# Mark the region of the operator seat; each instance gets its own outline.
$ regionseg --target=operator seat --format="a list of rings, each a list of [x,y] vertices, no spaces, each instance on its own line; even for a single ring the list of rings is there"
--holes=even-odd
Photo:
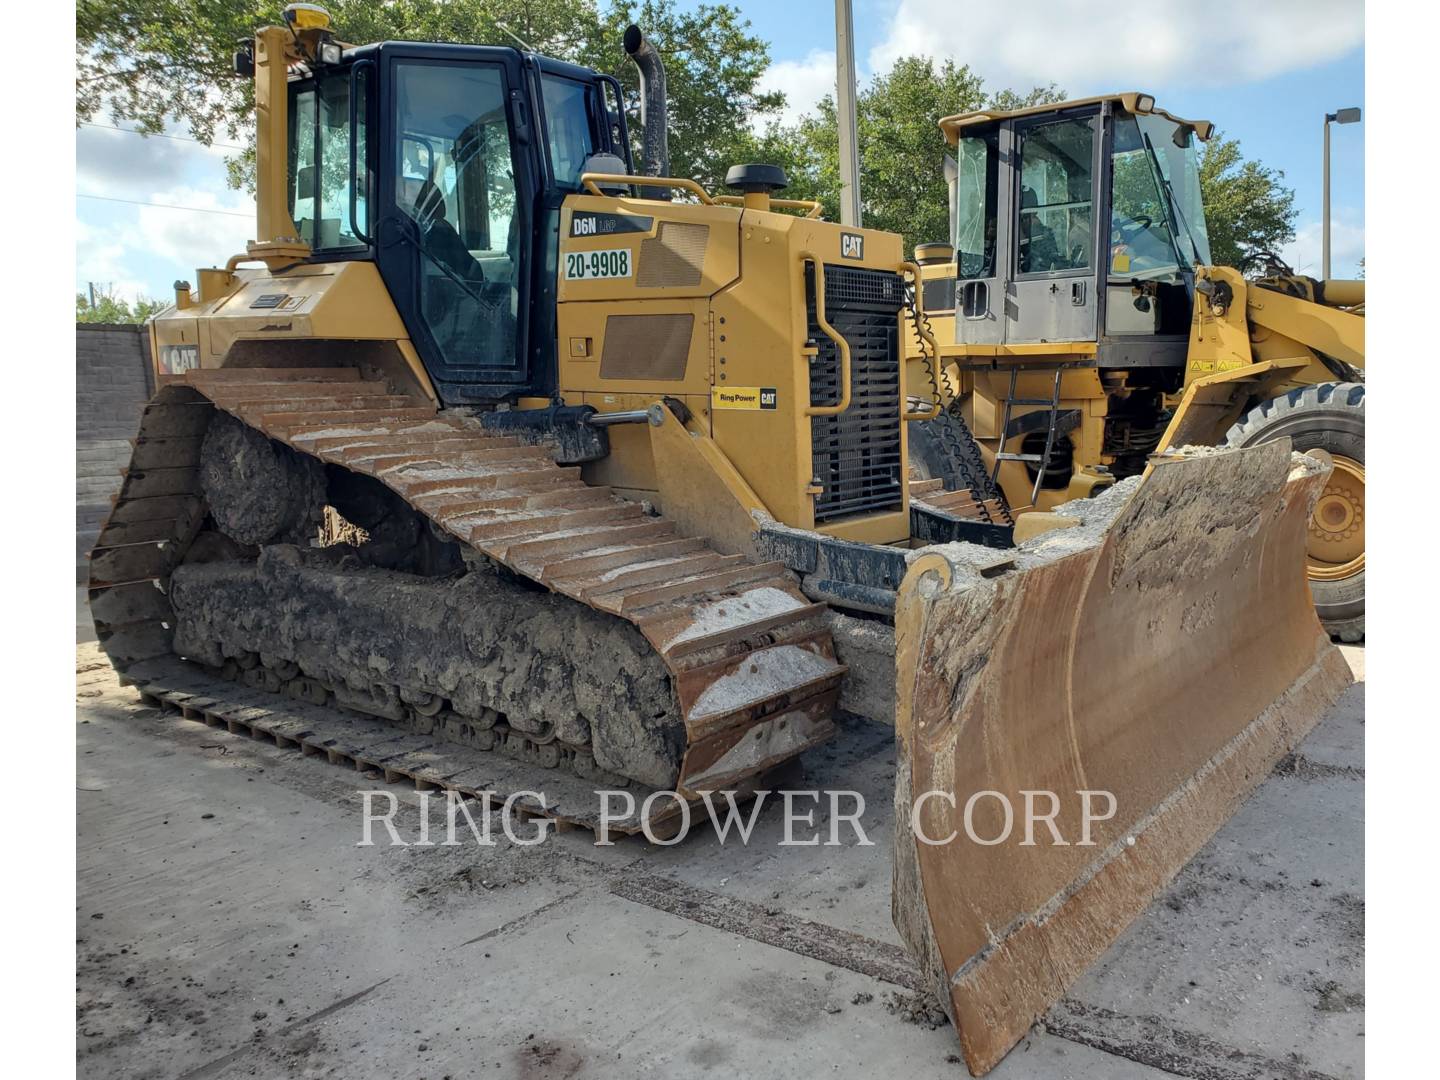
[[[421,230],[421,243],[425,251],[466,283],[483,284],[485,277],[482,266],[470,252],[456,229],[448,220],[446,201],[434,181],[426,180],[416,198],[413,214]]]

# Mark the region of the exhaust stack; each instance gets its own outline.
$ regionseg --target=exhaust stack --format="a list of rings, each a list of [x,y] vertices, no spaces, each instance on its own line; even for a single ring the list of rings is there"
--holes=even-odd
[[[625,31],[623,41],[626,52],[639,71],[641,99],[642,147],[642,172],[649,176],[668,176],[670,168],[668,145],[668,110],[665,74],[659,53],[638,26],[631,24]],[[669,189],[652,188],[642,192],[646,197],[670,199]]]

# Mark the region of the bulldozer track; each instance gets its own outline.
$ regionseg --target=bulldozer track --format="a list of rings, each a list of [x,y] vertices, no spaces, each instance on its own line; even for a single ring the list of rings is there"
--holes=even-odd
[[[721,553],[602,487],[587,486],[576,468],[557,465],[546,447],[488,431],[473,417],[443,411],[421,398],[391,393],[386,384],[348,368],[232,368],[194,371],[162,388],[144,411],[129,470],[90,560],[90,596],[99,641],[119,673],[156,699],[188,693],[209,697],[228,709],[247,696],[212,676],[207,688],[168,690],[180,673],[206,674],[171,651],[175,617],[169,601],[168,580],[206,520],[199,448],[216,409],[311,459],[377,479],[447,536],[524,579],[634,626],[662,658],[688,736],[676,791],[689,799],[702,791],[734,787],[828,738],[845,667],[837,662],[821,605],[810,602],[784,566]]]
[[[565,825],[601,831],[600,808],[591,783],[555,770],[537,771],[532,764],[398,729],[392,723],[292,700],[265,690],[246,690],[175,657],[135,663],[124,677],[139,687],[142,702],[178,717],[296,750],[306,757],[319,756],[338,766],[352,767],[370,779],[392,784],[411,783],[419,791],[448,791],[499,807],[514,795],[511,810],[523,816],[547,817]],[[674,800],[660,801],[644,823],[638,808],[649,792],[635,791],[637,811],[608,819],[607,828],[618,833],[636,833],[647,823],[652,833],[663,838],[681,814]]]
[[[957,517],[993,524],[1006,522],[1008,510],[1000,499],[978,499],[970,487],[946,491],[943,479],[909,480],[910,502]]]
[[[959,517],[996,525],[1014,525],[1014,518],[1002,489],[991,480],[979,447],[963,418],[952,408],[946,408],[933,420],[924,422],[948,463],[948,475],[925,480],[912,479],[909,486],[911,500],[926,507]]]

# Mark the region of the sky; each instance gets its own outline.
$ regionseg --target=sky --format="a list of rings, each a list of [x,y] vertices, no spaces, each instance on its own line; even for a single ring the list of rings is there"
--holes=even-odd
[[[1187,118],[1212,120],[1226,136],[1240,139],[1244,153],[1280,171],[1296,193],[1297,237],[1282,253],[1300,273],[1320,273],[1322,132],[1325,113],[1364,104],[1364,2],[1352,0],[1214,0],[1202,5],[1167,2],[1100,7],[1087,0],[1010,0],[1003,4],[958,4],[951,0],[854,0],[856,62],[862,84],[904,55],[920,54],[970,65],[993,90],[1055,83],[1072,97],[1118,90],[1153,92],[1160,106]],[[120,298],[168,298],[176,278],[193,279],[194,267],[222,263],[253,235],[253,205],[248,196],[226,187],[224,160],[235,148],[199,146],[176,127],[172,138],[144,137],[103,126],[77,127],[77,292],[93,283]],[[835,86],[833,0],[731,0],[771,45],[773,63],[763,85],[786,92],[790,116],[802,114]],[[1352,276],[1364,254],[1364,122],[1332,128],[1332,263],[1335,276]]]

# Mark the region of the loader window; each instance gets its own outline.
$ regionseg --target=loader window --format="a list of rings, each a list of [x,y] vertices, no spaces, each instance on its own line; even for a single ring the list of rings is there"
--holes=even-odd
[[[1115,120],[1112,153],[1112,209],[1109,244],[1109,274],[1122,278],[1151,278],[1171,276],[1180,269],[1181,261],[1176,249],[1171,211],[1163,191],[1156,161],[1148,151],[1135,117],[1121,114]]]
[[[419,257],[420,312],[450,368],[513,363],[520,278],[517,272],[523,240],[518,234],[516,185],[503,75],[499,66],[416,61],[396,65],[396,103],[395,192],[399,208],[413,220]]]
[[[1090,118],[1052,122],[1027,129],[1021,137],[1020,166],[1020,198],[1017,267],[1021,275],[1085,269],[1091,265],[1092,235],[1092,187],[1094,132]]]
[[[1164,117],[1151,114],[1136,118],[1140,135],[1157,168],[1162,188],[1172,211],[1172,228],[1186,262],[1208,264],[1211,256],[1199,176],[1199,164],[1193,131]]]
[[[956,214],[954,244],[958,261],[957,276],[961,279],[986,278],[994,276],[997,221],[998,128],[987,133],[962,137],[957,148]]]

